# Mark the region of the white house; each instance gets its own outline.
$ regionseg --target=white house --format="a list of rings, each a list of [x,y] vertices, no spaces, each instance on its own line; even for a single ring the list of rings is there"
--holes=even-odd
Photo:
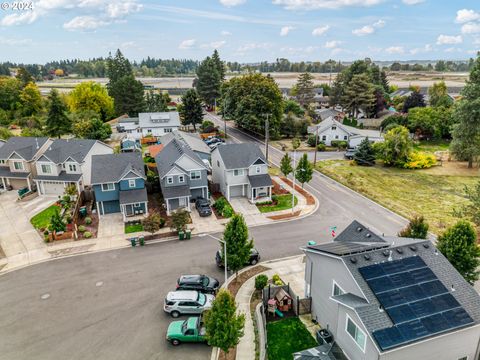
[[[150,136],[159,137],[178,129],[181,125],[179,116],[179,112],[158,112],[154,113],[139,113],[139,127],[141,131],[141,135],[144,137]]]

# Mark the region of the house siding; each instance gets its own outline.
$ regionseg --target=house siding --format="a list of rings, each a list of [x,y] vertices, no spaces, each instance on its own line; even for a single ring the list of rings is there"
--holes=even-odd
[[[84,162],[81,165],[81,171],[83,175],[83,179],[84,185],[91,186],[91,179],[92,159],[92,155],[113,154],[113,149],[105,144],[101,142],[97,141],[92,147],[85,158]]]
[[[135,178],[137,179],[129,179],[135,181],[135,187],[129,187],[129,180],[121,180],[119,183],[119,188],[121,191],[130,190],[141,189],[145,187],[145,183],[144,179],[140,178]]]
[[[119,197],[119,186],[118,184],[114,184],[115,188],[115,190],[109,191],[102,191],[102,186],[100,185],[94,185],[93,188],[95,192],[95,197],[97,202],[111,201],[113,200],[118,201]]]

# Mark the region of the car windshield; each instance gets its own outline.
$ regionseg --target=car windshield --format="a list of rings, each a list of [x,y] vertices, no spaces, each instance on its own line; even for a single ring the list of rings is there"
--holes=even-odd
[[[205,286],[207,286],[209,283],[209,279],[208,277],[204,277],[202,280],[202,284]]]
[[[209,208],[209,204],[205,203],[200,203],[199,207],[204,208]]]
[[[182,325],[182,333],[185,333],[187,329],[187,320],[185,320]]]
[[[197,300],[202,306],[205,305],[206,301],[206,296],[204,294],[200,293],[198,293],[198,296]]]

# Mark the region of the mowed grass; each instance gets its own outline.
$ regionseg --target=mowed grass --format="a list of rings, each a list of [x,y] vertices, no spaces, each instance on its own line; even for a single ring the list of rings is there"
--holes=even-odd
[[[440,235],[445,229],[453,224],[458,220],[452,213],[454,209],[467,202],[464,190],[465,186],[472,186],[479,180],[478,169],[459,168],[459,163],[444,164],[443,168],[439,166],[424,170],[408,170],[384,167],[380,165],[371,167],[352,166],[350,161],[340,160],[318,162],[317,169],[326,175],[349,187],[391,210],[407,218],[417,215],[423,215],[429,224],[432,232]]]
[[[428,152],[445,151],[449,149],[450,143],[449,141],[443,140],[432,140],[428,141],[421,141],[417,144],[414,145],[414,149],[418,151]]]
[[[290,209],[291,209],[292,205],[291,207],[292,198],[291,194],[286,194],[284,195],[276,195],[277,203],[276,205],[257,205],[258,208],[261,213],[265,213],[283,210]],[[294,197],[294,203],[295,205],[299,202],[298,201],[297,197]]]
[[[56,211],[60,211],[60,207],[56,205],[51,205],[51,206],[45,209],[30,219],[31,224],[36,228],[38,229],[47,228],[50,223],[50,218],[54,215]]]
[[[140,222],[139,224],[125,224],[125,234],[128,234],[143,231],[143,226]]]
[[[297,318],[288,318],[273,322],[267,323],[268,358],[278,360],[292,360],[293,358],[292,354],[296,352],[311,348],[319,345],[308,331],[302,322]]]

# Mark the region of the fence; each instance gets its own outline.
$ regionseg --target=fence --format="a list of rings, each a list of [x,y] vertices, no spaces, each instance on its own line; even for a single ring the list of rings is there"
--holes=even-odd
[[[267,303],[269,299],[274,298],[278,291],[282,289],[289,294],[292,299],[292,310],[296,316],[307,314],[311,312],[311,298],[301,298],[296,294],[293,291],[288,284],[280,286],[274,286],[268,285],[270,286],[264,288],[262,292],[262,298],[264,309],[269,308]]]
[[[266,356],[267,339],[266,324],[266,319],[264,307],[263,303],[259,303],[255,310],[255,318],[258,335],[259,356],[259,360],[264,360]]]

